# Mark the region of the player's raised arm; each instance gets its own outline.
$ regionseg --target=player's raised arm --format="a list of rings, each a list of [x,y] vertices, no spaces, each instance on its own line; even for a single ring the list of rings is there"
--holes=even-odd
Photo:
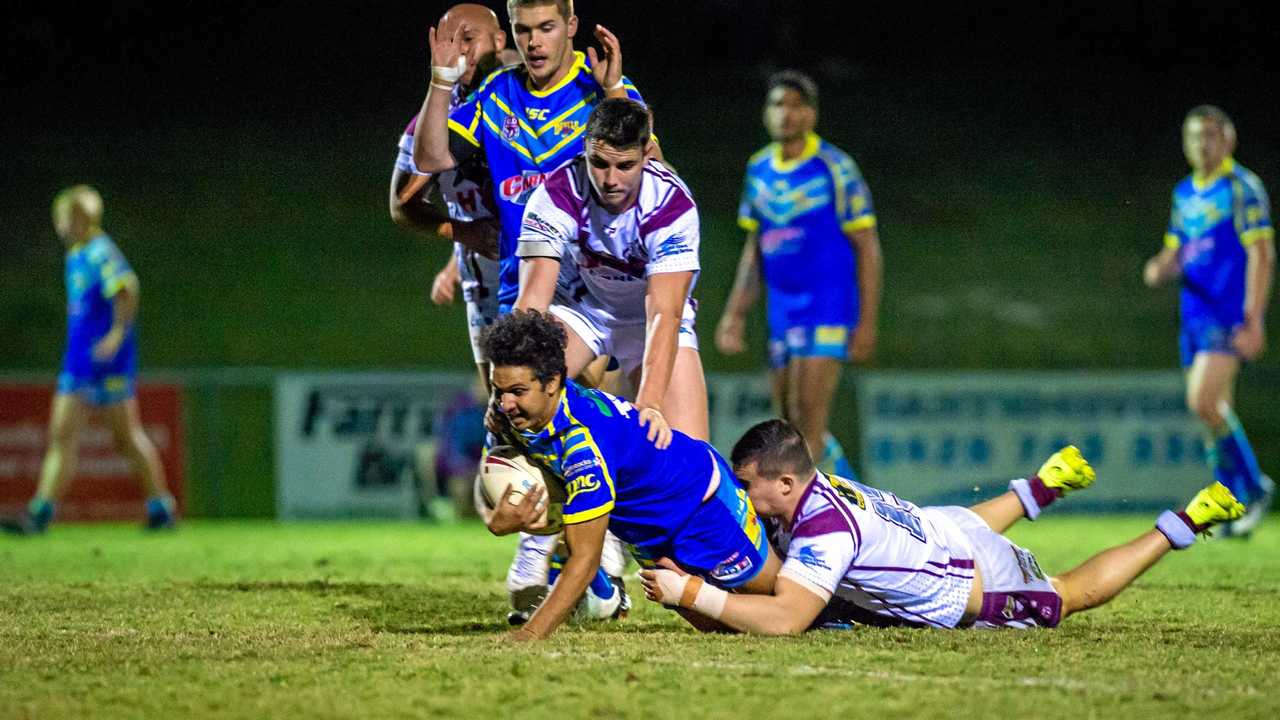
[[[857,283],[859,290],[859,320],[849,346],[849,360],[857,362],[867,362],[874,352],[877,338],[878,319],[883,283],[883,259],[877,230],[874,225],[860,229],[845,231],[857,255]]]
[[[413,161],[421,171],[431,173],[439,172],[457,167],[458,161],[450,150],[448,121],[454,89],[466,71],[466,61],[462,51],[462,37],[468,25],[463,21],[451,26],[447,18],[442,18],[437,28],[429,28],[429,43],[431,51],[432,78],[419,115],[419,121],[414,136]]]

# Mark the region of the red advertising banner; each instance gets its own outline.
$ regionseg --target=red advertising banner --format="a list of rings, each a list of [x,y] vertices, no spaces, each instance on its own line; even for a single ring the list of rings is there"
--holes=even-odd
[[[145,493],[128,460],[115,451],[111,431],[91,410],[88,422],[82,432],[77,470],[63,490],[56,512],[56,520],[143,520]],[[36,489],[47,441],[49,416],[53,392],[52,386],[0,383],[0,515],[11,517],[22,513]],[[167,483],[176,500],[180,516],[184,508],[184,480],[185,454],[180,387],[167,384],[141,384],[138,389],[140,411],[145,431],[156,447],[165,470]]]

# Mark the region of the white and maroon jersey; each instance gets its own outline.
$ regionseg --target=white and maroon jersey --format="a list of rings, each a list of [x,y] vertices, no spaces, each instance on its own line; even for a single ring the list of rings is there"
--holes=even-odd
[[[446,204],[450,219],[462,222],[468,222],[495,218],[489,175],[482,161],[475,160],[453,169],[439,173],[434,178],[440,198]],[[402,171],[416,175],[429,175],[417,169],[413,159],[414,134],[418,118],[416,114],[408,123],[400,139],[396,167]],[[428,192],[428,201],[434,201],[434,193]],[[457,91],[455,86],[455,105]]]
[[[888,492],[874,489],[846,479],[818,473],[803,494],[789,528],[776,521],[769,522],[772,539],[785,558],[780,574],[830,600],[829,609],[845,619],[880,624],[894,624],[952,628],[962,619],[975,574],[971,545],[961,530],[944,515],[903,500]]]
[[[517,253],[519,257],[550,257],[572,266],[584,287],[609,314],[621,321],[644,321],[647,278],[654,274],[690,271],[696,274],[700,269],[698,256],[700,240],[698,211],[685,183],[660,161],[648,160],[643,171],[638,198],[634,205],[616,216],[600,206],[591,187],[585,156],[580,156],[549,174],[531,196],[524,212]]]

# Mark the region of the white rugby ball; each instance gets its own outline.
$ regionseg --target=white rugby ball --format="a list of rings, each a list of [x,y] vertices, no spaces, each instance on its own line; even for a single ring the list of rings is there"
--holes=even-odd
[[[555,502],[559,498],[552,497],[554,491],[548,493],[548,485],[543,470],[510,446],[498,446],[490,450],[481,465],[479,483],[481,498],[489,509],[493,510],[508,487],[513,488],[508,500],[511,505],[520,505],[526,494],[539,487],[543,490],[541,522],[546,523],[545,527],[530,532],[547,535],[559,533],[563,528],[562,516],[563,502]]]

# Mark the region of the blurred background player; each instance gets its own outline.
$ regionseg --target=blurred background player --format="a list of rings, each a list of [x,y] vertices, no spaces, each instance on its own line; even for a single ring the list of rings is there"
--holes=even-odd
[[[77,467],[80,433],[90,412],[98,412],[109,425],[117,451],[129,460],[146,493],[147,528],[154,529],[174,527],[174,499],[169,492],[158,453],[142,427],[135,391],[137,367],[137,318],[140,290],[137,276],[109,236],[102,230],[103,200],[96,190],[84,184],[61,190],[52,204],[52,218],[56,233],[66,246],[67,346],[51,410],[49,446],[43,462],[38,487],[25,516],[6,525],[7,530],[25,533],[42,533],[54,518],[56,501]]]
[[[612,97],[596,107],[588,119],[584,153],[549,175],[531,197],[525,210],[519,245],[521,286],[516,308],[549,312],[567,327],[566,364],[571,378],[595,358],[613,355],[635,389],[634,402],[641,412],[663,414],[672,427],[698,440],[709,440],[707,393],[694,327],[696,312],[691,294],[699,269],[699,214],[687,186],[667,166],[649,156],[653,148],[649,109],[634,100]]]
[[[438,173],[465,167],[478,160],[487,166],[491,197],[498,209],[498,259],[497,314],[510,310],[518,292],[518,261],[514,252],[525,201],[546,174],[582,151],[581,137],[589,112],[606,95],[639,96],[634,86],[623,77],[619,40],[600,25],[594,33],[604,49],[599,54],[589,48],[588,57],[574,51],[572,41],[578,22],[570,0],[508,0],[507,9],[522,64],[500,70],[484,80],[476,92],[457,105],[458,87],[470,64],[465,39],[473,29],[465,17],[455,25],[443,21],[429,32],[433,78],[418,117],[412,145],[412,159],[421,172]],[[548,581],[546,560],[556,538],[523,534],[507,580],[515,609],[508,620],[522,622],[545,594]],[[597,579],[602,588],[611,576],[621,576],[625,560],[615,547],[605,558],[619,562],[605,569]]]
[[[1276,487],[1270,478],[1262,474],[1245,432],[1233,409],[1234,383],[1242,362],[1256,360],[1265,349],[1265,320],[1275,263],[1274,235],[1267,192],[1259,179],[1232,158],[1237,139],[1234,124],[1220,108],[1206,105],[1191,109],[1182,128],[1184,154],[1193,171],[1173,191],[1171,218],[1162,249],[1145,264],[1144,281],[1152,288],[1174,280],[1180,280],[1180,361],[1186,373],[1188,407],[1206,427],[1206,456],[1217,478],[1250,507],[1245,517],[1227,527],[1228,534],[1247,535],[1259,524],[1272,502]]]
[[[823,470],[847,476],[853,475],[843,450],[827,429],[831,398],[837,390],[843,362],[868,362],[875,349],[882,280],[882,257],[870,192],[855,162],[846,154],[814,133],[818,109],[818,89],[811,77],[789,70],[770,78],[763,122],[773,142],[752,156],[748,164],[738,223],[747,233],[734,284],[716,332],[717,347],[727,355],[744,351],[745,317],[757,299],[762,277],[766,289],[772,390],[776,411],[798,427]]]
[[[1173,549],[1189,548],[1198,533],[1240,516],[1245,509],[1220,482],[1201,491],[1183,512],[1163,512],[1153,529],[1125,544],[1103,551],[1066,573],[1046,577],[1032,553],[1010,542],[1001,534],[1023,517],[1035,519],[1046,506],[1067,493],[1088,487],[1095,478],[1093,469],[1073,446],[1055,453],[1033,477],[1012,481],[1008,492],[972,507],[919,507],[890,493],[817,471],[800,434],[783,420],[770,420],[752,427],[732,450],[733,465],[762,517],[766,518],[777,548],[786,556],[771,595],[731,595],[670,569],[645,570],[642,576],[649,599],[695,611],[740,631],[767,634],[797,634],[819,622],[947,628],[1056,627],[1065,616],[1105,604]]]
[[[430,297],[438,305],[453,303],[457,286],[461,285],[474,359],[487,389],[488,369],[477,342],[479,330],[496,320],[498,280],[496,213],[494,209],[489,177],[483,156],[478,155],[470,162],[434,176],[419,170],[413,162],[413,143],[418,117],[413,116],[400,139],[398,156],[391,180],[390,209],[392,220],[405,229],[454,239],[454,255],[434,277]],[[450,96],[451,107],[458,107],[486,76],[507,59],[519,60],[515,53],[505,48],[506,38],[494,13],[482,5],[466,3],[452,6],[439,21],[446,32],[455,33],[465,25],[466,30],[459,34],[460,54],[467,64]]]
[[[588,588],[603,551],[607,529],[626,542],[641,564],[651,565],[663,558],[724,588],[761,592],[771,589],[778,566],[749,501],[723,458],[707,443],[670,429],[660,417],[641,413],[625,400],[566,380],[564,327],[550,316],[536,311],[517,310],[499,319],[481,338],[493,363],[492,383],[496,407],[490,428],[549,472],[549,482],[562,483],[565,493],[562,514],[570,554],[558,582],[515,639],[540,639],[555,631]],[[533,528],[540,513],[541,488],[527,494],[519,506],[509,504],[510,488],[497,503],[488,528],[497,535]]]

